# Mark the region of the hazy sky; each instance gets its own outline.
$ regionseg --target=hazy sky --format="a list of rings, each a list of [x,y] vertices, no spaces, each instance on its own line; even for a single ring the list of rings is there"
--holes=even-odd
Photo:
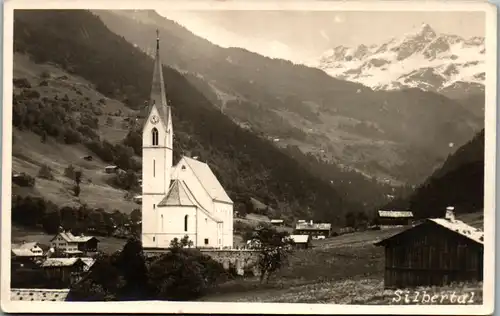
[[[468,38],[474,36],[484,36],[485,28],[485,16],[483,12],[360,12],[350,11],[339,12],[311,11],[158,11],[158,13],[184,26],[195,34],[207,39],[215,44],[225,47],[231,46],[244,48],[271,57],[276,57],[288,59],[298,62],[315,58],[330,48],[340,45],[349,46],[380,44],[394,37],[398,37],[418,29],[423,23],[427,23],[437,32],[458,35]]]

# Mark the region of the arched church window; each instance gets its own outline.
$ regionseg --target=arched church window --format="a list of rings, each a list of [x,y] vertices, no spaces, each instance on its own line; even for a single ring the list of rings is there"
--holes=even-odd
[[[153,146],[157,146],[159,142],[159,134],[157,129],[155,128],[153,128],[152,131],[152,144]]]
[[[164,224],[163,213],[161,216],[161,230],[163,233],[164,228]]]
[[[184,231],[186,231],[187,233],[188,229],[188,215],[185,215],[184,222]]]

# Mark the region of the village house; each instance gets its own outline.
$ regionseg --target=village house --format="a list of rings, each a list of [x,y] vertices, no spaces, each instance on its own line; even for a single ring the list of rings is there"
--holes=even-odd
[[[72,284],[78,280],[84,272],[88,271],[89,267],[81,258],[49,258],[43,262],[41,266],[44,272],[48,279],[64,283],[65,284]]]
[[[20,244],[13,244],[11,248],[11,263],[13,268],[22,267],[26,267],[36,266],[39,261],[43,260],[44,256],[44,252],[37,242],[24,242]]]
[[[297,249],[307,249],[311,247],[311,236],[309,235],[290,235],[290,237],[294,244],[294,248]]]
[[[299,235],[310,235],[308,236],[315,237],[324,236],[324,238],[330,237],[331,233],[331,224],[329,223],[313,223],[313,221],[307,222],[303,221],[305,222],[297,222],[295,227],[294,234]]]
[[[455,218],[452,210],[448,210],[444,218],[434,218],[428,219],[417,225],[391,237],[374,244],[385,248],[385,271],[384,282],[386,288],[400,288],[420,286],[445,285],[452,282],[483,281],[483,232]]]
[[[53,248],[62,252],[67,255],[71,256],[80,255],[86,253],[93,252],[97,252],[99,240],[92,236],[86,236],[82,235],[78,236],[73,235],[70,231],[61,231],[51,240],[51,244]]]
[[[378,210],[378,223],[381,228],[385,228],[410,225],[413,219],[413,213],[410,211],[390,211]]]

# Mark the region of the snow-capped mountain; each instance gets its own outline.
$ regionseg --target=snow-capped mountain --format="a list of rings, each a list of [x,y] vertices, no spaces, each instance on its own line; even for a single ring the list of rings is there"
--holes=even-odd
[[[333,77],[361,83],[377,90],[383,89],[388,90],[410,87],[419,88],[423,90],[450,93],[456,90],[464,94],[464,90],[483,91],[485,76],[485,51],[484,38],[476,37],[465,39],[454,35],[438,34],[428,24],[424,24],[413,32],[379,45],[367,46],[363,45],[353,48],[339,46],[324,53],[312,66],[322,69]]]

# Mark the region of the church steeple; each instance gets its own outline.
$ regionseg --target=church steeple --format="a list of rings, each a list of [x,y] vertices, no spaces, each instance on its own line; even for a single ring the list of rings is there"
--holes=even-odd
[[[159,34],[159,30],[156,31],[157,36],[156,43],[156,51],[154,65],[152,84],[149,103],[150,106],[156,105],[157,108],[160,113],[165,124],[167,124],[169,115],[168,106],[166,97],[165,86],[163,75],[162,63],[160,56],[160,46],[159,48],[160,41]]]

